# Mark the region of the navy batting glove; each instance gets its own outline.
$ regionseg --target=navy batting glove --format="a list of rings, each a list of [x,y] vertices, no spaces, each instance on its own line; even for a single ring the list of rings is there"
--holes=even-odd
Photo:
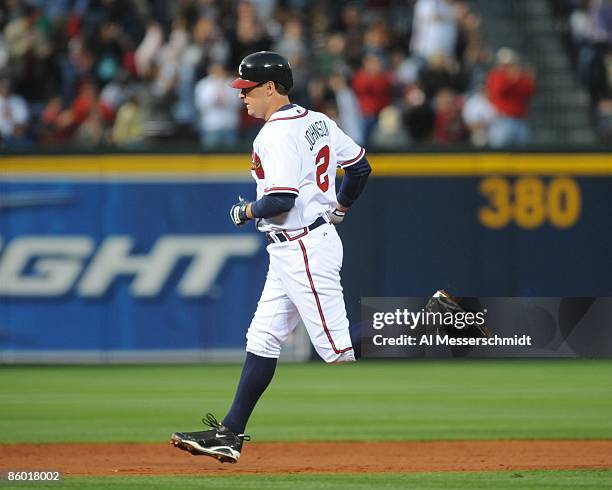
[[[233,223],[237,226],[242,226],[248,222],[249,220],[246,213],[246,209],[249,202],[245,200],[242,196],[239,196],[239,202],[233,205],[230,210],[230,216]]]

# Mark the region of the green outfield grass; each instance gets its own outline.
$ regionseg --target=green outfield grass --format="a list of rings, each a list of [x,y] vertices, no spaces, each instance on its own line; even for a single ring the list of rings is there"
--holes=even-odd
[[[490,490],[510,490],[530,488],[545,489],[609,489],[612,485],[612,470],[605,471],[546,471],[492,472],[373,474],[345,474],[266,476],[253,476],[249,475],[228,477],[115,477],[93,478],[67,478],[60,484],[36,484],[36,488],[44,489],[69,488],[81,488],[105,490],[111,488],[129,489],[134,488],[167,489],[172,488],[190,489],[233,490],[265,489],[274,490],[309,490],[314,488],[319,490],[348,488],[359,490],[404,488],[410,489],[447,490],[451,489]],[[24,488],[19,485],[3,485],[3,488]]]
[[[256,441],[275,440],[425,440],[527,438],[612,438],[612,362],[608,360],[465,360],[443,361],[424,360],[399,362],[365,362],[343,366],[329,366],[317,363],[280,365],[273,383],[262,399],[249,425],[249,431]],[[170,433],[177,430],[196,430],[200,425],[199,418],[208,410],[222,417],[230,404],[240,372],[239,365],[187,365],[183,366],[86,366],[0,367],[0,442],[119,441],[166,441]]]

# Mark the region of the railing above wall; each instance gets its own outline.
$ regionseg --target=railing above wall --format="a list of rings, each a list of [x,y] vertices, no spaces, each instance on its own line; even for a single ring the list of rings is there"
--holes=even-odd
[[[5,155],[0,159],[0,179],[42,176],[71,177],[104,176],[143,176],[157,180],[193,178],[197,180],[223,179],[236,180],[249,180],[250,155],[231,153],[169,153],[165,154],[131,153],[112,153],[52,153],[48,154],[28,153]],[[472,176],[496,174],[521,175],[525,174],[556,175],[612,176],[612,152],[599,150],[568,152],[468,152],[436,153],[423,151],[407,153],[388,153],[372,152],[367,154],[373,169],[372,177],[407,176]]]

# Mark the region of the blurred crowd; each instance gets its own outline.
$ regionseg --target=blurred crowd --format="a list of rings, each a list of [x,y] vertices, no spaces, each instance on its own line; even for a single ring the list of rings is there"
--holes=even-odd
[[[603,141],[612,141],[612,0],[555,0],[552,2],[555,14],[559,20],[559,25],[566,38],[567,45],[572,56],[578,77],[589,93],[592,105],[592,112],[600,135]]]
[[[482,34],[480,17],[467,3],[457,0],[364,0],[358,1],[286,0],[4,0],[0,4],[0,140],[3,146],[113,146],[138,149],[160,142],[198,142],[205,148],[231,148],[252,139],[262,123],[245,114],[236,90],[227,87],[241,59],[252,51],[276,50],[291,60],[295,84],[291,94],[292,101],[329,114],[358,142],[388,149],[423,144],[458,144],[500,147],[529,142],[528,103],[535,90],[535,74],[521,65],[519,55],[506,47],[492,54]]]

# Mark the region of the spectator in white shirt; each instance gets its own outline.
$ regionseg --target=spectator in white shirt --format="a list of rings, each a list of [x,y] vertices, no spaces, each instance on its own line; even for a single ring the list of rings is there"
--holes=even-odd
[[[214,63],[209,66],[208,75],[199,81],[195,87],[195,104],[200,116],[200,139],[203,146],[209,148],[219,146],[230,146],[236,144],[240,115],[241,101],[229,84],[232,79],[222,63]]]
[[[453,0],[417,0],[414,11],[413,28],[411,42],[411,53],[424,60],[430,58],[433,54],[442,51],[448,58],[456,58],[455,53],[459,31],[459,24],[458,19],[459,13]]]
[[[355,94],[341,74],[334,74],[329,79],[329,87],[333,90],[338,111],[338,122],[343,131],[359,144],[364,144],[363,123],[363,117]]]
[[[29,114],[29,110],[26,101],[19,95],[11,92],[11,85],[9,79],[0,79],[0,142],[8,146],[18,144],[22,144],[26,142],[26,131]]]
[[[492,123],[497,117],[497,112],[490,102],[486,92],[484,83],[481,83],[477,90],[466,98],[462,111],[462,116],[464,121],[470,132],[470,140],[473,146],[482,147],[488,145],[488,136],[489,128]]]

